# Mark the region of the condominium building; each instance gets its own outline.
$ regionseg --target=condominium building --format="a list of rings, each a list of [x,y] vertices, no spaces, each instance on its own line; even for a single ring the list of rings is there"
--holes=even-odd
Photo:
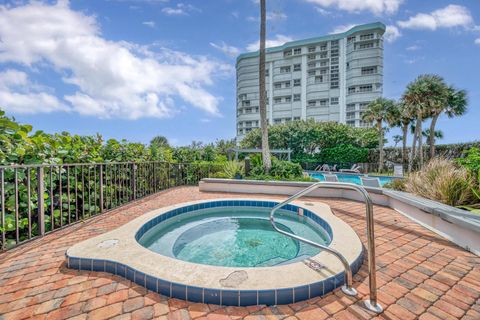
[[[268,48],[266,55],[267,116],[270,124],[277,124],[300,119],[313,119],[317,121],[336,121],[358,127],[371,125],[361,120],[362,112],[370,101],[382,96],[383,74],[383,35],[385,31],[385,25],[379,22],[356,26],[345,32],[308,39],[288,42],[281,46]],[[252,129],[260,126],[259,99],[259,64],[258,52],[240,54],[236,62],[237,75],[237,141],[239,141]]]

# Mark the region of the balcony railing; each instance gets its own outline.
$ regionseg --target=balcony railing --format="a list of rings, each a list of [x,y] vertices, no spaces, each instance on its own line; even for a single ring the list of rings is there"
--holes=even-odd
[[[113,209],[168,188],[185,185],[195,185],[203,178],[209,177],[222,169],[219,165],[186,163],[148,162],[118,162],[111,163],[68,164],[52,165],[22,165],[0,166],[0,251],[7,250],[27,241],[37,238],[54,231]]]

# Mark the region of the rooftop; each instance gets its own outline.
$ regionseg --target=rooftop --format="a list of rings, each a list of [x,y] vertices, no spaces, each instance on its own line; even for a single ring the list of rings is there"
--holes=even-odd
[[[187,302],[159,295],[118,276],[100,272],[75,271],[65,267],[65,251],[74,244],[113,229],[151,210],[181,202],[203,199],[241,197],[246,195],[200,192],[197,187],[180,187],[165,191],[48,235],[4,253],[0,254],[0,313],[3,319],[140,319],[289,319],[370,319],[376,316],[363,308],[361,301],[368,293],[368,276],[366,260],[354,278],[354,286],[359,292],[359,298],[346,297],[339,289],[326,296],[289,305],[242,307],[225,307]],[[460,248],[393,210],[385,207],[374,206],[376,235],[379,300],[386,311],[377,318],[388,319],[480,319],[480,258]],[[344,200],[308,198],[308,201],[319,201],[329,204],[336,215],[352,226],[365,245],[365,221],[363,204]],[[262,198],[249,193],[248,197]]]
[[[376,22],[367,24],[357,25],[342,33],[338,33],[326,35],[322,36],[287,42],[280,46],[266,48],[266,53],[280,52],[286,49],[291,48],[307,45],[324,41],[330,41],[344,38],[349,36],[355,33],[367,30],[376,29],[382,30],[382,34],[386,30],[386,26],[380,22]],[[254,57],[258,56],[259,52],[255,51],[256,52],[241,53],[237,58],[237,64],[241,59]]]

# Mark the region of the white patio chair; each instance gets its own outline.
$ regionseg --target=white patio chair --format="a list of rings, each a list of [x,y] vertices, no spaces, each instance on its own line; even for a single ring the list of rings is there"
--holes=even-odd
[[[363,186],[370,187],[381,188],[380,179],[375,177],[360,177],[361,181]]]

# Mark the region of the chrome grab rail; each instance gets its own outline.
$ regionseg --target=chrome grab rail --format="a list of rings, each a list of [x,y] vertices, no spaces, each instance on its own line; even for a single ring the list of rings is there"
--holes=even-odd
[[[349,263],[341,253],[333,249],[280,229],[277,226],[274,219],[274,215],[277,210],[289,203],[305,195],[318,188],[322,187],[338,189],[347,189],[357,191],[363,196],[366,206],[367,234],[369,285],[370,299],[365,301],[365,306],[370,310],[377,313],[381,313],[384,309],[378,304],[377,297],[376,274],[374,231],[373,207],[372,201],[368,193],[363,186],[357,185],[352,183],[334,182],[326,182],[322,181],[315,183],[303,190],[293,195],[284,201],[273,207],[270,213],[270,221],[274,229],[280,233],[297,240],[327,251],[337,257],[342,263],[345,269],[345,285],[341,287],[343,292],[348,295],[353,296],[357,294],[356,290],[352,287],[353,282],[352,273]]]

